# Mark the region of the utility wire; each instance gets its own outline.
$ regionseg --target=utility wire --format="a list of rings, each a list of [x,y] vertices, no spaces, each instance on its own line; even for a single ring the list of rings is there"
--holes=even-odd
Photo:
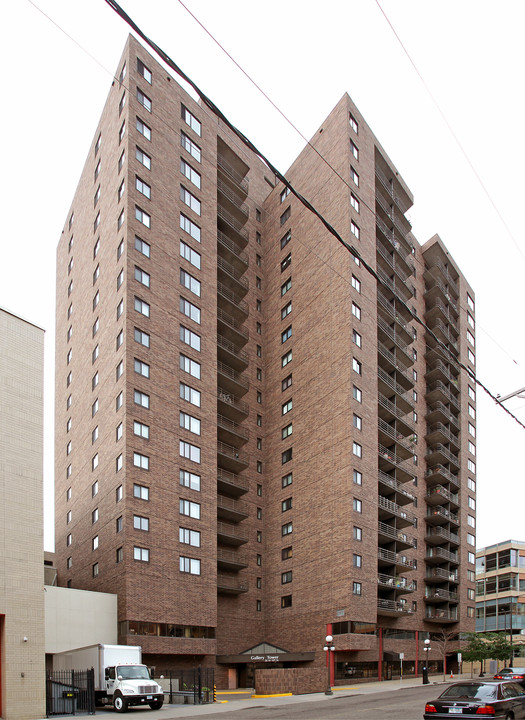
[[[329,233],[333,235],[344,248],[359,259],[364,268],[373,276],[380,285],[386,286],[374,269],[363,259],[357,249],[345,241],[337,231],[315,207],[308,201],[252,142],[239,130],[235,127],[215,104],[179,66],[152,40],[143,32],[115,0],[104,0],[157,54],[177,75],[187,82],[196,93],[204,104],[255,154],[307,209],[319,219]],[[461,369],[465,370],[470,379],[477,384],[525,430],[525,425],[497,399],[485,385],[474,375],[472,370],[459,361],[451,350],[446,346],[414,311],[408,306],[404,300],[394,293],[396,298],[407,310],[415,321],[421,325],[424,329]]]

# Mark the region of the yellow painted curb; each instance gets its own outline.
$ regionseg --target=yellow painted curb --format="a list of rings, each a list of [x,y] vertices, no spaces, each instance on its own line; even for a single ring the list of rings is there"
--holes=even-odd
[[[240,695],[242,694],[247,695],[251,693],[248,691],[218,691],[217,690],[216,695]]]
[[[283,693],[281,694],[277,694],[261,695],[257,695],[255,694],[250,697],[254,698],[264,698],[279,697],[292,696],[292,693]]]
[[[332,689],[333,691],[346,690],[353,690],[358,689],[358,687],[356,686],[349,687],[351,686],[345,687],[339,686],[337,687],[333,687]]]

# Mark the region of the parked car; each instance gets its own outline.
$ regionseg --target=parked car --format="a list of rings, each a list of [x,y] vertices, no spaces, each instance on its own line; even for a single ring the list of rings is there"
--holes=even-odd
[[[450,720],[451,716],[457,716],[466,719],[479,719],[480,717],[510,719],[525,718],[525,688],[517,682],[496,680],[483,681],[473,680],[457,682],[451,685],[434,701],[425,703],[424,720],[436,720],[446,718]]]
[[[517,681],[524,685],[525,685],[525,668],[516,668],[508,667],[500,670],[494,677],[495,680],[510,680]]]

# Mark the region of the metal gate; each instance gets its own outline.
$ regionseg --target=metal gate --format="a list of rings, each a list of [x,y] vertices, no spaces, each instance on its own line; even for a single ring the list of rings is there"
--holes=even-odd
[[[46,676],[46,717],[57,715],[95,714],[94,668],[87,670],[65,670],[48,672]]]
[[[190,669],[170,669],[162,671],[156,670],[157,681],[161,674],[167,681],[169,678],[169,704],[176,702],[175,698],[184,698],[183,702],[189,702],[195,704],[212,703],[214,698],[214,668],[204,668],[199,667]]]

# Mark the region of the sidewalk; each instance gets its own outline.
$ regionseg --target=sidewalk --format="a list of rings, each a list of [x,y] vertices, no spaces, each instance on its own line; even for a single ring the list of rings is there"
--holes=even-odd
[[[155,711],[143,711],[147,714],[144,720],[168,720],[172,718],[189,718],[195,716],[227,712],[261,706],[267,707],[326,700],[327,696],[323,693],[314,693],[289,696],[252,698],[253,689],[248,688],[229,691],[225,690],[217,691],[217,702],[203,705],[173,705],[165,704],[161,710]],[[398,690],[422,685],[422,678],[410,676],[405,678],[386,681],[357,684],[349,684],[342,686],[334,686],[332,698],[344,696],[369,694]],[[429,676],[429,687],[438,684],[443,684],[443,674]],[[470,674],[466,673],[462,675],[455,675],[452,680],[448,675],[444,683],[470,679]]]

